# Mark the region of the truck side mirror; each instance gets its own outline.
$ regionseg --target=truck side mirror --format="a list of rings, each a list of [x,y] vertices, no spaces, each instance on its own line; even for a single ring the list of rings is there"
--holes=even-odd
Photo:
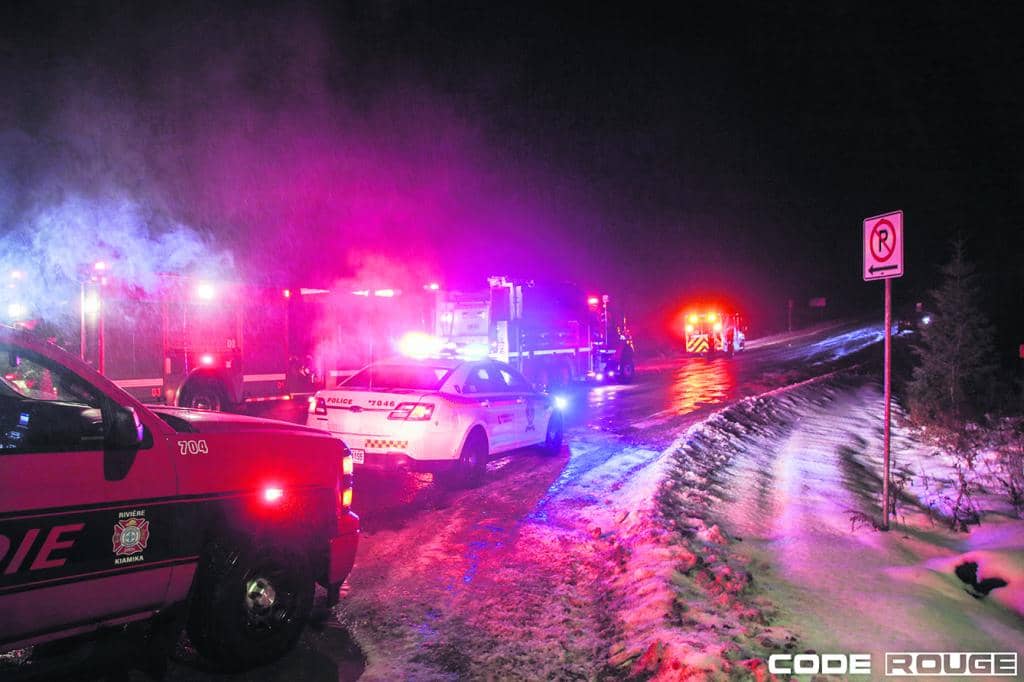
[[[144,439],[144,428],[134,408],[132,407],[114,406],[110,430],[107,435],[107,446],[112,449],[119,450],[139,448]]]

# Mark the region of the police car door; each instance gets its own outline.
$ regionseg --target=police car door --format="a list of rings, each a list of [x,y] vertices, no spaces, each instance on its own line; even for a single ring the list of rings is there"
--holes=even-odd
[[[164,447],[154,447],[154,424],[145,424],[147,436],[141,448],[114,452],[105,449],[103,417],[112,407],[111,397],[53,360],[21,347],[0,342],[0,615],[0,644],[75,626],[87,626],[99,620],[162,605],[171,571],[167,555],[173,530],[166,502],[177,490],[165,438],[155,441]]]
[[[513,436],[515,447],[523,447],[535,444],[543,439],[543,432],[538,437],[538,424],[543,422],[543,406],[533,399],[536,394],[529,382],[516,370],[510,366],[503,363],[495,363],[506,390],[515,399],[515,427]]]
[[[478,404],[488,429],[490,442],[490,450],[493,452],[514,447],[515,399],[504,390],[497,368],[491,362],[482,362],[471,365],[463,390],[464,395],[480,400]]]

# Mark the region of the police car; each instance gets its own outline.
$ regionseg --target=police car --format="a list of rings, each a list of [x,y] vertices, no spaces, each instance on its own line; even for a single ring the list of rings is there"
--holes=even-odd
[[[334,389],[318,391],[310,400],[307,425],[322,428],[344,441],[352,453],[356,466],[382,470],[397,469],[432,473],[446,483],[463,486],[479,478],[489,456],[519,448],[539,445],[546,453],[557,453],[561,448],[563,435],[562,400],[538,391],[512,366],[495,360],[435,359],[399,358],[367,366]]]
[[[268,662],[291,649],[311,612],[315,581],[326,587],[331,604],[353,564],[358,538],[358,519],[351,511],[351,459],[338,441],[300,425],[199,410],[144,406],[77,358],[21,332],[0,326],[0,652],[143,620],[167,636],[151,639],[173,645],[181,626],[186,626],[194,646],[212,662],[231,670]]]

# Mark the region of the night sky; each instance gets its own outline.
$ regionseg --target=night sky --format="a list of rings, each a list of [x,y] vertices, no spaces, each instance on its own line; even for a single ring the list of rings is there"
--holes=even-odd
[[[613,295],[652,334],[676,307],[694,298],[732,300],[762,331],[783,323],[786,300],[826,295],[835,313],[881,313],[882,286],[860,281],[860,223],[867,216],[902,208],[906,215],[908,275],[893,287],[897,305],[916,301],[932,286],[951,237],[960,233],[985,274],[989,309],[1008,341],[1021,334],[1024,171],[1021,11],[945,2],[863,11],[858,3],[765,3],[763,8],[673,3],[660,9],[626,5],[611,9],[543,3],[345,3],[207,8],[203,4],[131,9],[60,2],[41,8],[17,2],[5,8],[0,40],[5,98],[1,116],[0,228],[10,243],[37,229],[39,208],[71,195],[89,198],[95,223],[112,200],[131,202],[143,240],[182,227],[244,272],[283,278],[439,278],[453,284],[500,272],[540,279],[570,279]]]

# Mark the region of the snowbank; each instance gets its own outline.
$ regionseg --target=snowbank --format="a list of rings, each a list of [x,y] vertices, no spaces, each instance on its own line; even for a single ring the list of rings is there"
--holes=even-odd
[[[950,530],[941,502],[956,473],[947,460],[900,423],[893,434],[894,472],[902,487],[893,532],[876,532],[881,482],[881,392],[872,380],[854,376],[833,376],[743,401],[691,428],[665,455],[657,500],[642,505],[621,524],[618,541],[624,560],[616,585],[624,638],[610,659],[625,673],[664,679],[765,678],[764,660],[773,653],[811,651],[872,654],[878,666],[884,651],[1024,651],[1024,523],[994,512],[999,502],[978,498],[982,524],[967,535]]]

